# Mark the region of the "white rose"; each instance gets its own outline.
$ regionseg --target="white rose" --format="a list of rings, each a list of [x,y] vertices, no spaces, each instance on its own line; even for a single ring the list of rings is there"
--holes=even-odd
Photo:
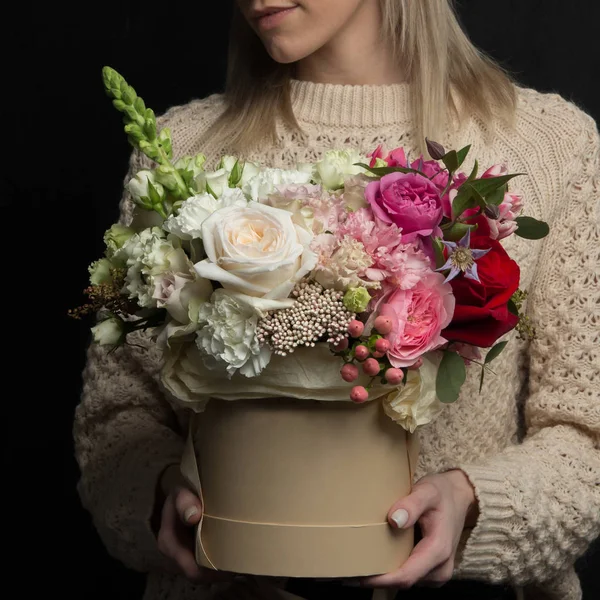
[[[201,193],[207,192],[208,188],[218,197],[220,197],[224,190],[228,188],[228,181],[230,172],[223,168],[218,169],[218,170],[210,172],[200,172],[194,181],[197,190]]]
[[[423,365],[417,370],[408,370],[406,384],[389,394],[383,401],[383,405],[385,413],[410,433],[414,433],[416,428],[431,422],[440,414],[445,405],[437,398],[436,389],[436,378],[440,360],[437,355],[428,354],[423,357]]]
[[[163,186],[156,181],[155,172],[147,170],[141,170],[127,183],[127,188],[137,205],[138,204],[152,204],[149,199],[150,195],[149,186],[150,182],[155,189],[158,195],[162,199],[164,199],[166,195]]]
[[[247,201],[242,191],[236,188],[226,188],[218,200],[214,198],[211,194],[205,193],[194,196],[184,201],[181,206],[177,215],[169,217],[163,225],[163,228],[183,240],[188,240],[201,238],[201,227],[204,220],[210,216],[215,211],[228,206],[237,206],[241,207],[247,205]]]
[[[225,368],[230,377],[238,371],[247,377],[257,376],[269,362],[272,352],[267,346],[260,347],[256,335],[258,316],[255,310],[248,304],[223,289],[218,289],[213,294],[210,302],[203,304],[199,310],[199,321],[201,328],[197,333],[196,345],[203,354],[205,366],[210,369]]]
[[[295,284],[312,270],[316,263],[316,255],[310,250],[311,234],[293,223],[291,212],[256,203],[252,203],[245,208],[228,207],[215,212],[202,224],[202,237],[207,258],[194,266],[200,277],[220,282],[225,289],[249,296],[247,301],[260,310],[270,310],[292,306],[293,301],[288,298]]]
[[[269,195],[275,191],[277,186],[287,184],[302,184],[309,183],[312,176],[308,173],[296,170],[287,170],[271,168],[266,168],[261,170],[253,177],[247,180],[241,188],[247,196],[255,201],[267,199]]]
[[[112,316],[106,319],[91,328],[94,342],[100,345],[119,345],[124,341],[125,335],[124,323],[120,318]]]
[[[362,156],[355,150],[332,150],[325,153],[324,158],[315,164],[315,171],[314,176],[316,181],[321,183],[327,189],[334,190],[343,187],[345,179],[358,174],[364,172],[364,169],[355,165],[355,163],[368,163],[368,159]]]

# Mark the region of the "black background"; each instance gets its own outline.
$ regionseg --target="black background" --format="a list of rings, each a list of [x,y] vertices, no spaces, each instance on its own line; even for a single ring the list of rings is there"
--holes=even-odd
[[[166,2],[105,0],[72,5],[37,2],[15,5],[3,16],[2,90],[3,106],[0,145],[3,149],[0,206],[4,220],[2,319],[3,331],[2,362],[4,381],[2,400],[3,553],[10,567],[4,570],[3,586],[16,585],[22,598],[51,593],[66,598],[141,598],[143,579],[107,556],[87,515],[81,508],[75,490],[77,470],[73,457],[71,433],[73,410],[78,401],[88,329],[65,316],[67,309],[82,303],[81,291],[87,282],[87,265],[102,253],[102,234],[117,217],[117,207],[129,152],[117,113],[103,93],[100,68],[107,63],[122,73],[156,112],[220,90],[225,72],[229,1]],[[521,84],[544,91],[556,91],[600,119],[598,32],[600,13],[598,0],[494,0],[464,0],[458,5],[461,17],[474,42],[506,66]],[[579,563],[587,600],[600,597],[598,549]]]

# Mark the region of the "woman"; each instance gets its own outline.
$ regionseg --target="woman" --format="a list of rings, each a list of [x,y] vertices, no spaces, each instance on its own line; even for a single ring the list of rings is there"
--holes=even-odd
[[[482,598],[581,598],[580,586],[572,565],[600,531],[600,364],[598,267],[600,176],[600,143],[593,119],[562,98],[516,87],[498,67],[478,52],[461,31],[448,0],[411,1],[407,0],[239,0],[232,37],[227,92],[169,110],[160,123],[174,130],[175,155],[241,153],[252,161],[280,166],[317,160],[325,149],[352,146],[365,153],[382,144],[389,149],[404,145],[413,155],[421,151],[425,135],[454,148],[472,143],[472,153],[485,165],[506,162],[512,172],[527,173],[520,183],[530,215],[550,222],[551,234],[544,242],[523,244],[513,236],[507,244],[522,270],[522,288],[529,290],[528,315],[538,334],[532,343],[514,340],[495,363],[496,378],[487,382],[489,395],[478,396],[477,374],[471,371],[459,401],[421,432],[421,457],[413,492],[389,509],[390,527],[420,526],[422,538],[407,563],[394,573],[359,581],[365,587],[411,588],[420,584],[438,586],[452,579],[484,583],[452,583],[438,591],[403,592],[399,597],[445,597],[453,586]],[[109,551],[132,568],[150,571],[146,599],[207,598],[195,583],[212,581],[221,576],[203,572],[194,564],[190,528],[200,520],[200,501],[180,485],[177,474],[186,417],[169,407],[157,384],[158,354],[151,345],[145,352],[132,345],[112,354],[91,346],[85,373],[83,398],[76,415],[75,434],[82,475],[79,490]],[[287,590],[303,597],[371,597],[340,582],[291,582]],[[247,585],[236,583],[223,594],[234,599],[261,594]],[[126,195],[121,204],[123,223],[132,219],[132,201]],[[134,154],[130,175],[144,167],[146,160]]]

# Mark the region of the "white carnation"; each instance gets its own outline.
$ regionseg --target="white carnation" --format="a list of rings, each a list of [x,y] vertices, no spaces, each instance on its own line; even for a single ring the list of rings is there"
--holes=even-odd
[[[261,170],[253,177],[248,180],[243,184],[242,189],[247,196],[255,201],[267,199],[269,195],[275,192],[277,186],[287,184],[305,184],[310,182],[311,178],[310,173],[294,170],[287,170],[272,168],[266,168]]]
[[[247,377],[256,377],[269,362],[272,354],[267,346],[260,347],[256,334],[258,316],[255,310],[249,305],[220,288],[213,293],[210,302],[202,304],[199,309],[199,323],[202,327],[197,333],[196,345],[204,355],[205,366],[210,369],[225,368],[230,377],[238,371]]]
[[[163,225],[163,228],[183,240],[197,239],[202,237],[201,228],[203,222],[207,218],[215,211],[228,206],[237,206],[244,207],[248,204],[244,195],[240,189],[226,187],[219,199],[215,199],[211,194],[203,193],[192,197],[184,201],[181,206],[177,215],[169,217]]]
[[[360,154],[355,150],[333,150],[326,152],[324,158],[315,164],[313,178],[327,189],[334,190],[342,188],[346,179],[350,177],[364,172],[364,168],[356,166],[356,163],[368,164],[368,159]]]
[[[181,263],[180,254],[165,237],[165,233],[158,226],[150,229],[146,229],[130,238],[115,254],[115,259],[123,262],[127,268],[127,273],[125,279],[124,291],[128,292],[130,299],[135,299],[141,307],[153,308],[157,306],[156,301],[153,297],[155,287],[154,276],[170,270],[178,270],[173,268],[172,262]]]

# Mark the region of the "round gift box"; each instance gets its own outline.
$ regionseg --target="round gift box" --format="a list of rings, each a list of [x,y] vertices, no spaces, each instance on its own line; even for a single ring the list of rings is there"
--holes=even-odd
[[[208,568],[255,575],[294,577],[351,577],[385,573],[395,570],[407,559],[413,547],[413,530],[395,530],[387,523],[387,514],[393,502],[410,492],[416,449],[414,438],[386,416],[379,400],[357,405],[351,403],[280,399],[229,401],[211,399],[203,413],[194,416],[191,433],[182,464],[182,472],[203,498],[204,514],[197,534],[196,553],[199,564]]]

